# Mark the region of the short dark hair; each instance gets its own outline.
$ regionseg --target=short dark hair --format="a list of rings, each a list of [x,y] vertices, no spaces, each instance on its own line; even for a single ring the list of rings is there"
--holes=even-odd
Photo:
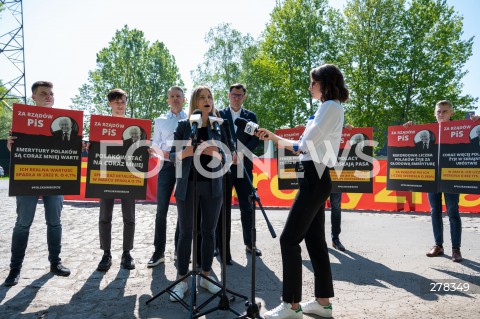
[[[229,92],[230,92],[234,89],[242,89],[245,95],[246,91],[246,89],[245,85],[238,83],[236,83],[232,85],[229,88]]]
[[[48,81],[37,81],[35,82],[34,82],[31,88],[33,94],[36,90],[38,87],[47,87],[51,89],[53,88],[53,83]]]
[[[325,64],[311,70],[310,75],[311,79],[319,83],[322,96],[321,101],[324,102],[328,100],[338,100],[341,102],[345,102],[349,97],[349,92],[345,85],[344,77],[340,70],[333,64]]]
[[[108,93],[107,97],[109,102],[114,101],[124,96],[125,96],[126,99],[128,99],[128,95],[127,94],[124,90],[120,89],[116,88],[118,89],[113,89]]]

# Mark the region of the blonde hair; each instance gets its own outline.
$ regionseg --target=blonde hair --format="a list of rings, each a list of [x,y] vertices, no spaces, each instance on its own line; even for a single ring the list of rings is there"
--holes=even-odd
[[[206,86],[197,86],[193,91],[190,99],[189,110],[189,115],[193,114],[194,111],[199,108],[197,106],[200,94],[202,90],[207,90],[212,96],[212,111],[210,112],[212,116],[220,117],[219,113],[216,109],[214,105],[213,96],[213,94],[210,88]]]

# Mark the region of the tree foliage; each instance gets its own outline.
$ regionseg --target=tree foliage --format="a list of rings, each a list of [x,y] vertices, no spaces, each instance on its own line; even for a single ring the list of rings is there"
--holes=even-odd
[[[21,100],[9,99],[8,100],[10,103],[7,104],[7,99],[1,99],[0,102],[0,139],[7,139],[9,135],[9,131],[12,126],[12,107],[13,103],[21,103]],[[0,96],[4,96],[6,94],[7,90],[0,79]],[[1,5],[0,10],[1,12]]]
[[[111,114],[108,106],[106,97],[109,91],[114,88],[120,88],[126,91],[128,95],[128,104],[127,115],[134,118],[153,119],[168,108],[166,101],[168,88],[173,85],[184,85],[174,58],[163,43],[158,41],[151,44],[145,38],[143,32],[135,29],[130,30],[127,25],[118,30],[109,45],[97,54],[97,65],[95,70],[89,72],[88,81],[79,88],[79,94],[72,100],[73,104],[72,108],[86,111],[86,115],[93,114]]]
[[[228,98],[227,94],[230,85],[238,82],[242,82],[243,78],[242,74],[249,71],[244,69],[244,59],[246,59],[252,47],[256,45],[253,39],[250,35],[243,35],[238,31],[232,28],[231,24],[223,23],[210,29],[205,37],[208,48],[204,56],[204,62],[198,65],[195,71],[191,72],[194,85],[208,85],[212,90],[214,95],[216,108],[222,108],[228,106]]]
[[[273,10],[270,21],[266,27],[257,57],[251,63],[252,73],[249,79],[255,83],[257,112],[263,123],[271,129],[286,126],[292,127],[304,123],[314,110],[308,89],[310,80],[309,73],[312,68],[328,61],[332,61],[336,55],[332,29],[329,28],[334,24],[335,15],[333,10],[328,7],[328,0],[287,0]]]
[[[256,112],[262,125],[272,129],[284,126],[291,126],[301,123],[313,112],[313,107],[307,108],[310,95],[308,91],[309,79],[309,70],[321,62],[331,60],[335,54],[335,47],[333,39],[330,20],[333,12],[327,5],[327,0],[289,0],[276,7],[271,14],[271,20],[263,34],[263,38],[257,44],[249,35],[243,36],[226,23],[211,30],[205,38],[209,47],[203,64],[198,66],[193,75],[196,84],[206,83],[213,87],[216,93],[216,104],[228,105],[226,92],[230,83],[241,82],[247,86],[247,97],[244,106]]]
[[[375,130],[375,139],[380,142],[380,148],[385,144],[387,137],[387,126],[398,125],[413,120],[418,123],[433,121],[433,107],[438,100],[449,99],[461,110],[475,101],[471,96],[461,96],[461,81],[465,73],[462,68],[472,53],[473,39],[461,40],[462,30],[462,20],[444,0],[414,0],[408,5],[402,0],[352,0],[347,2],[344,14],[344,29],[340,37],[343,47],[339,63],[344,72],[351,91],[351,99],[346,105],[347,120],[355,126],[373,126]]]

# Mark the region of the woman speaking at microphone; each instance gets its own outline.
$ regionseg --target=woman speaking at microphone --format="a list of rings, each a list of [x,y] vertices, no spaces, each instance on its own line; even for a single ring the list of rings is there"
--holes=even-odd
[[[259,129],[255,134],[261,139],[274,141],[278,146],[292,151],[298,154],[303,168],[297,169],[303,173],[298,175],[299,189],[291,208],[282,233],[280,239],[283,268],[283,282],[282,303],[277,307],[265,313],[265,318],[302,318],[302,312],[327,317],[332,317],[332,307],[329,298],[334,296],[333,285],[328,251],[325,239],[325,203],[330,194],[332,185],[328,169],[335,164],[339,148],[344,117],[344,111],[341,103],[347,100],[349,95],[341,71],[334,65],[326,64],[311,70],[310,75],[311,82],[309,87],[312,97],[322,102],[316,111],[313,119],[307,123],[305,130],[299,141],[286,140],[265,129]],[[300,243],[304,239],[314,271],[315,298],[308,302],[300,304],[302,297],[302,260]]]
[[[213,98],[210,88],[203,86],[196,87],[191,96],[189,109],[190,119],[180,120],[174,134],[174,144],[170,153],[170,159],[176,164],[176,189],[174,195],[176,199],[178,213],[179,237],[177,252],[177,273],[179,278],[188,274],[188,269],[191,252],[194,206],[194,193],[196,192],[201,221],[201,266],[203,275],[209,276],[214,256],[215,231],[223,199],[222,184],[222,167],[225,160],[219,148],[212,141],[220,141],[227,144],[226,135],[222,129],[220,137],[216,130],[211,128],[209,117],[219,115],[214,106]],[[185,279],[179,283],[173,288],[173,292],[182,300],[189,287]],[[201,276],[200,286],[212,293],[217,293],[221,289]],[[192,135],[196,135],[197,147],[195,153],[192,144]],[[170,301],[178,301],[171,294]],[[181,147],[182,141],[189,141]],[[201,113],[201,118],[196,114]],[[193,176],[197,177],[195,182]]]

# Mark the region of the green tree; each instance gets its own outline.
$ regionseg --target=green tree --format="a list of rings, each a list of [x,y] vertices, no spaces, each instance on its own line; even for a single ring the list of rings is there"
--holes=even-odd
[[[292,127],[296,125],[305,123],[306,119],[313,113],[315,108],[311,101],[308,89],[309,83],[309,73],[312,68],[328,61],[334,61],[336,54],[336,45],[333,38],[334,30],[329,26],[336,25],[335,19],[339,19],[339,14],[328,6],[328,0],[286,0],[275,7],[271,15],[271,20],[267,25],[258,51],[253,59],[249,62],[251,70],[247,77],[255,91],[254,100],[255,110],[265,127],[272,129],[284,126]]]
[[[142,31],[136,29],[130,30],[127,25],[118,30],[109,45],[97,54],[97,65],[95,70],[89,71],[88,82],[80,87],[78,95],[72,99],[74,109],[84,110],[87,116],[91,114],[111,114],[105,97],[112,88],[120,88],[126,91],[128,95],[128,108],[127,113],[130,117],[137,118],[153,119],[168,108],[166,101],[168,88],[173,85],[184,85],[174,58],[163,43],[157,41],[151,44],[145,39]]]
[[[375,130],[375,139],[380,142],[379,149],[386,144],[388,126],[402,124],[409,120],[414,120],[419,123],[433,121],[433,109],[435,102],[441,99],[449,99],[461,109],[475,100],[470,96],[461,96],[461,80],[466,73],[461,70],[471,53],[473,38],[466,41],[461,40],[462,28],[461,20],[443,0],[413,0],[408,6],[404,0],[352,0],[347,3],[344,13],[345,19],[342,29],[338,33],[342,46],[339,62],[351,91],[350,101],[345,105],[347,121],[356,126],[373,126]]]
[[[462,40],[463,28],[463,18],[456,13],[453,7],[448,6],[445,0],[414,0],[406,11],[403,23],[405,35],[400,46],[408,48],[404,63],[400,65],[398,81],[396,83],[400,89],[398,97],[404,97],[397,111],[395,119],[402,123],[411,119],[419,123],[434,121],[433,106],[440,100],[449,99],[458,111],[464,111],[470,108],[477,99],[469,95],[462,96],[462,80],[468,71],[463,71],[466,62],[472,55],[473,37],[467,40]],[[462,112],[457,112],[458,118],[463,118]],[[397,100],[396,96],[392,97]]]
[[[8,98],[10,99],[0,99],[0,139],[4,139],[8,138],[9,134],[9,130],[11,129],[12,125],[12,107],[13,103],[21,103],[21,101]],[[0,79],[0,96],[5,96],[7,90]],[[0,7],[0,13],[1,11],[1,5]],[[11,103],[7,103],[7,101],[10,102]]]
[[[232,29],[231,24],[223,23],[210,29],[205,38],[208,48],[204,56],[204,62],[198,65],[196,69],[191,72],[194,85],[207,85],[212,89],[214,96],[217,109],[225,107],[229,105],[227,93],[230,85],[239,82],[243,81],[242,73],[247,71],[243,69],[244,65],[244,55],[248,49],[255,45],[253,38],[249,35],[242,35],[239,31]]]

